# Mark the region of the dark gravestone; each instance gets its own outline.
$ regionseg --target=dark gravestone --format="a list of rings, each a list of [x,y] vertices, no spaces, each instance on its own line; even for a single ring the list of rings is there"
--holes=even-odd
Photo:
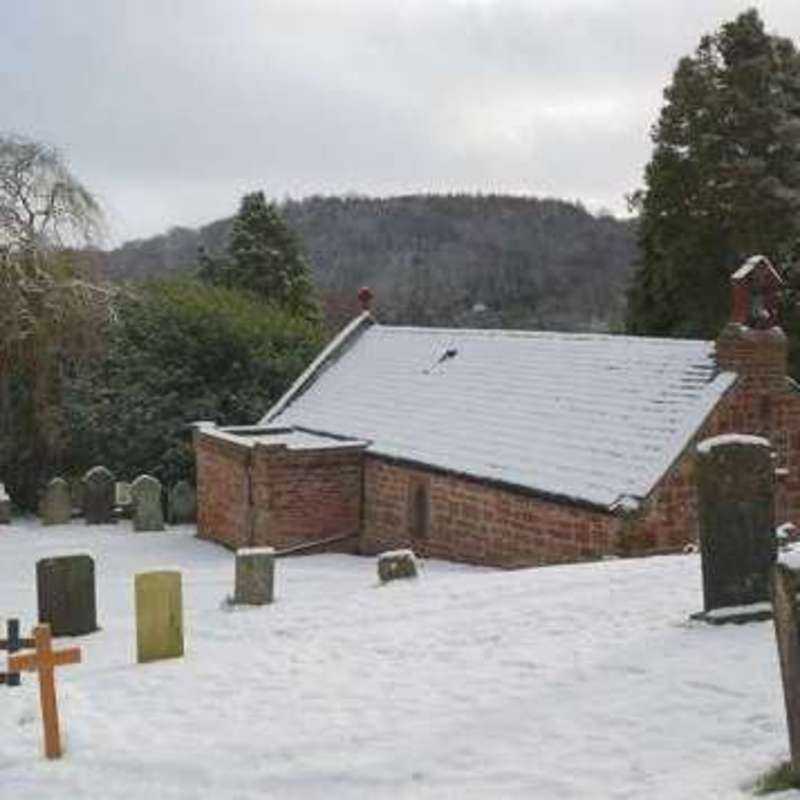
[[[0,639],[0,650],[5,650],[10,655],[24,648],[30,648],[35,646],[34,640],[26,638],[20,638],[19,631],[19,620],[15,619],[8,619],[6,627],[6,639]],[[4,684],[10,687],[20,686],[20,674],[17,672],[0,672],[0,684]]]
[[[781,671],[790,744],[792,772],[800,776],[800,643],[798,635],[797,590],[795,575],[786,565],[776,564],[773,568],[771,579],[771,593],[773,609],[773,617]]]
[[[736,606],[742,606],[769,600],[769,574],[777,554],[777,544],[774,532],[774,467],[771,448],[768,441],[759,437],[733,434],[706,439],[697,446],[697,468],[698,510],[705,612]]]
[[[92,558],[86,554],[43,559],[37,562],[37,588],[39,623],[50,623],[52,636],[70,635],[74,636],[88,634],[97,630],[94,563]]]
[[[86,524],[99,524],[114,522],[115,494],[115,479],[112,473],[104,467],[98,465],[87,472],[83,480],[83,507]]]
[[[131,494],[133,501],[133,525],[135,531],[162,531],[164,527],[163,513],[161,501],[162,489],[160,480],[148,475],[140,475],[131,485]]]
[[[191,523],[196,521],[196,493],[193,487],[186,481],[179,481],[169,490],[168,497],[168,520],[170,524],[176,524]]]

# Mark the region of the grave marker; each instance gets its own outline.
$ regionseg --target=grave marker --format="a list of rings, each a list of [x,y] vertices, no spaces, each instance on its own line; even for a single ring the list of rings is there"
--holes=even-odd
[[[769,573],[777,555],[777,544],[774,532],[774,465],[769,441],[760,437],[731,434],[708,439],[698,444],[696,470],[704,603],[704,613],[731,607],[745,606],[769,600]]]
[[[98,524],[111,523],[115,521],[114,513],[115,503],[115,478],[109,470],[102,466],[96,466],[87,472],[83,480],[83,510],[87,524]]]
[[[274,590],[274,564],[275,550],[269,546],[261,548],[246,548],[237,550],[235,562],[235,585],[234,604],[262,605],[273,602]]]
[[[72,501],[68,483],[61,478],[56,477],[49,482],[40,503],[39,511],[42,523],[46,525],[66,524],[70,522],[72,517]]]
[[[776,564],[773,568],[771,576],[771,594],[774,625],[779,658],[790,744],[792,772],[800,776],[800,639],[798,634],[797,587],[795,575],[792,570],[783,564]]]
[[[36,567],[39,622],[50,624],[52,636],[69,635],[73,636],[91,633],[97,630],[94,561],[89,555],[74,555],[39,560]]]
[[[181,573],[176,571],[157,571],[145,573],[135,575],[135,598],[137,633],[137,659],[139,663],[184,656],[184,648]]]
[[[10,498],[6,492],[4,484],[0,482],[0,524],[10,524],[11,520],[11,515]]]
[[[164,525],[161,497],[162,489],[160,481],[150,475],[140,475],[131,485],[131,494],[133,501],[133,520],[134,530],[141,532],[150,531],[163,531]]]
[[[20,638],[19,633],[19,619],[8,619],[6,626],[6,639],[0,639],[0,650],[6,650],[10,655],[21,649],[35,647],[35,640],[26,638]],[[20,686],[20,676],[18,672],[10,672],[0,672],[0,685],[4,684],[10,687]]]
[[[48,759],[56,759],[62,757],[54,676],[54,670],[56,666],[81,663],[81,652],[79,648],[57,651],[52,650],[51,632],[49,626],[45,624],[33,628],[35,653],[9,657],[9,669],[18,672],[37,671],[39,676],[40,698],[44,730],[45,754]]]
[[[170,524],[178,524],[191,523],[196,521],[196,492],[189,482],[183,480],[177,482],[170,490],[168,494],[168,520]]]
[[[380,581],[384,583],[397,579],[418,577],[418,571],[416,558],[412,550],[406,549],[383,552],[378,557],[378,573]]]

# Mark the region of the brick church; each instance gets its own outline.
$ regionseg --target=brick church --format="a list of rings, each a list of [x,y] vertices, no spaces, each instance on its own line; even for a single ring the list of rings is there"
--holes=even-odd
[[[381,326],[366,307],[324,350],[255,427],[223,428],[200,422],[195,433],[199,506],[198,535],[231,547],[270,545],[280,549],[316,547],[366,554],[408,546],[421,555],[480,564],[517,567],[597,558],[609,554],[633,555],[673,551],[698,537],[693,472],[694,445],[704,437],[729,432],[764,435],[774,444],[776,463],[776,521],[800,523],[800,389],[787,374],[787,340],[776,319],[781,278],[766,258],[757,255],[732,275],[732,318],[714,342],[590,334]]]

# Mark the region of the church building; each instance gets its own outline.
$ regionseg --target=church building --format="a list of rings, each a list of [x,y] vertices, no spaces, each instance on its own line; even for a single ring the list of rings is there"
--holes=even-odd
[[[776,320],[781,277],[765,257],[755,256],[732,275],[732,317],[715,341],[549,332],[425,328],[381,325],[368,310],[368,291],[360,295],[366,309],[331,342],[256,426],[221,428],[200,422],[195,432],[200,536],[233,548],[270,545],[280,550],[313,547],[365,554],[406,546],[423,556],[496,566],[519,567],[605,557],[677,551],[698,538],[693,468],[695,443],[708,436],[731,432],[766,436],[775,447],[776,521],[800,524],[800,390],[787,373],[787,340]]]

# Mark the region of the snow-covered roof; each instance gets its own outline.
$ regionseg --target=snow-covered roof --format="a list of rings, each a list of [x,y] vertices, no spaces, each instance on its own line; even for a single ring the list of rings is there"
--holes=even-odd
[[[754,255],[745,261],[743,265],[736,270],[731,276],[731,279],[735,281],[742,280],[753,272],[757,267],[762,265],[766,267],[778,283],[783,283],[783,280],[769,260],[769,259],[762,255]]]
[[[645,497],[686,446],[736,375],[716,372],[713,342],[586,334],[394,327],[374,324],[367,313],[350,324],[262,420],[261,425],[297,428],[366,440],[368,452],[424,464],[606,508]]]

